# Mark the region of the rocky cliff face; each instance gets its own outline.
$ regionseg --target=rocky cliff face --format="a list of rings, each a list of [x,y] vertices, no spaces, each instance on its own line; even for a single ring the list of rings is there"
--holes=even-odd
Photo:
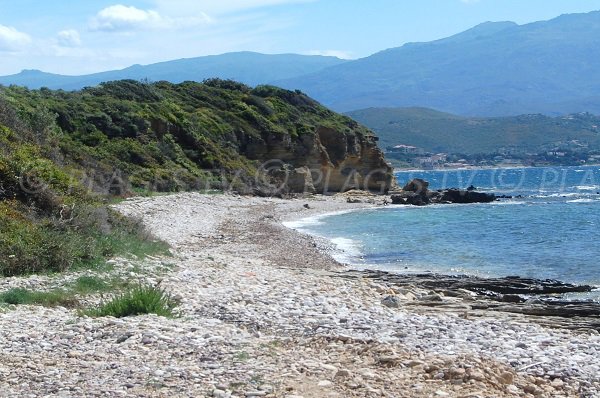
[[[286,192],[303,193],[323,193],[342,192],[354,189],[361,189],[384,193],[392,187],[395,181],[391,167],[386,163],[383,154],[377,146],[375,136],[362,134],[351,130],[343,132],[332,128],[319,126],[314,133],[295,137],[288,134],[271,134],[259,139],[253,139],[240,148],[241,153],[250,159],[263,162],[262,169],[272,177],[271,185],[276,189]]]

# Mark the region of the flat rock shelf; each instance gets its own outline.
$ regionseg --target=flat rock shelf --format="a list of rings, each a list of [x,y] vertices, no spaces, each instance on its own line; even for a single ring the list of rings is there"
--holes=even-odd
[[[438,295],[430,295],[414,301],[411,305],[418,305],[432,307],[448,307],[456,304],[456,298],[466,303],[474,310],[484,310],[499,311],[541,317],[550,317],[567,318],[571,320],[556,320],[554,326],[575,329],[591,329],[600,330],[600,303],[589,300],[565,300],[560,297],[567,293],[586,293],[594,290],[594,286],[570,284],[548,279],[544,280],[514,276],[499,278],[485,278],[463,275],[446,275],[431,273],[403,274],[372,270],[351,271],[339,276],[353,278],[365,278],[388,284],[392,286],[408,288],[417,286],[421,288],[429,289]]]

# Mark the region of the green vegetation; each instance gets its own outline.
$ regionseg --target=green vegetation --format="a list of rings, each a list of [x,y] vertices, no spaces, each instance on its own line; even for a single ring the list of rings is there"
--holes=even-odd
[[[252,192],[256,182],[255,173],[273,137],[289,137],[290,145],[323,126],[357,134],[372,134],[351,119],[331,112],[303,94],[268,86],[260,86],[254,89],[239,83],[215,79],[202,83],[186,82],[177,85],[165,82],[150,84],[128,80],[109,83],[75,92],[53,91],[48,89],[30,90],[18,86],[0,87],[0,275],[6,276],[40,272],[55,272],[77,267],[98,266],[109,256],[132,254],[138,256],[166,252],[166,245],[155,241],[145,233],[137,221],[121,217],[106,206],[117,198],[140,194],[196,190]]]
[[[154,241],[145,233],[138,222],[120,216],[103,205],[101,197],[92,193],[80,177],[82,170],[68,163],[63,154],[58,151],[61,145],[61,133],[48,112],[38,109],[29,113],[20,113],[6,100],[0,99],[0,275],[8,276],[38,272],[57,272],[76,266],[91,266],[99,264],[108,256],[132,252],[158,253],[166,251],[165,245]]]
[[[103,303],[97,308],[83,311],[84,315],[95,317],[111,316],[119,318],[144,314],[155,314],[160,316],[171,317],[175,315],[173,311],[177,304],[175,300],[164,290],[157,286],[137,285],[132,287],[123,293],[116,296],[109,301]]]
[[[73,285],[73,290],[80,294],[87,294],[101,292],[105,292],[113,289],[116,287],[117,281],[111,281],[110,283],[103,279],[97,276],[80,276]]]
[[[462,117],[423,108],[370,108],[348,113],[351,117],[373,129],[380,139],[379,144],[382,149],[400,144],[413,145],[429,152],[459,153],[468,155],[500,153],[515,154],[528,152],[565,151],[585,148],[589,151],[600,150],[600,117],[585,113],[561,117],[550,117],[542,115],[524,115],[511,117],[479,118]]]
[[[32,291],[20,288],[14,288],[0,294],[0,303],[16,305],[40,305],[50,307],[56,306],[73,307],[77,305],[77,301],[70,292],[58,289],[46,292],[38,291]]]

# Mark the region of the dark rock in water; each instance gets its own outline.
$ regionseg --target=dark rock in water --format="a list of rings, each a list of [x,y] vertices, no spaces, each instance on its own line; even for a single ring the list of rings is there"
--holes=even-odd
[[[391,195],[392,204],[401,204],[408,205],[423,206],[429,203],[429,198],[426,196],[415,192],[409,191],[403,191]]]
[[[575,285],[554,280],[545,280],[515,277],[493,278],[484,278],[462,275],[444,275],[428,273],[420,274],[401,274],[369,270],[367,271],[349,271],[340,276],[352,278],[366,278],[376,280],[388,285],[410,288],[416,286],[428,289],[448,297],[460,297],[462,292],[473,292],[465,299],[472,310],[484,310],[523,314],[535,317],[551,317],[552,320],[539,321],[545,324],[572,329],[591,329],[600,330],[600,303],[587,300],[565,300],[556,295],[567,293],[590,292],[595,288],[588,285]],[[431,294],[420,300],[416,300],[405,305],[418,305],[430,307],[452,307],[452,301],[435,300]],[[382,300],[382,304],[391,307],[395,306],[394,296],[388,296]]]
[[[421,179],[414,179],[407,183],[401,191],[394,192],[391,196],[392,204],[398,204],[422,206],[429,204],[440,203],[490,203],[498,198],[493,194],[483,193],[474,191],[473,185],[466,190],[451,189],[432,191],[428,190],[429,183]]]
[[[410,181],[403,187],[403,191],[406,191],[420,193],[424,193],[428,192],[429,182],[425,181],[426,180],[416,178]]]
[[[492,194],[464,190],[454,189],[449,189],[442,192],[441,202],[460,203],[487,203],[492,202],[496,200],[496,196]]]

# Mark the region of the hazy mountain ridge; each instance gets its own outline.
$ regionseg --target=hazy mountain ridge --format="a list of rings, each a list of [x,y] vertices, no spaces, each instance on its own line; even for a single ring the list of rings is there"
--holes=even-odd
[[[51,89],[76,90],[89,86],[95,86],[102,82],[126,79],[158,81],[164,80],[174,83],[179,83],[185,81],[195,81],[200,82],[206,79],[213,78],[229,79],[253,86],[266,83],[275,80],[289,78],[313,72],[331,66],[340,64],[346,61],[335,57],[299,55],[297,54],[280,54],[272,55],[249,52],[238,52],[219,55],[190,58],[168,61],[147,65],[134,65],[124,69],[79,76],[71,76],[48,73],[36,70],[26,70],[14,75],[0,77],[0,85],[22,85],[34,90],[45,86]]]
[[[346,111],[371,107],[397,107],[422,106],[459,114],[497,116],[531,113],[562,114],[584,111],[600,114],[600,40],[600,12],[564,15],[549,21],[520,25],[505,22],[485,23],[448,38],[426,43],[409,43],[401,47],[389,49],[365,58],[325,69],[302,77],[275,82],[283,87],[300,89],[337,110]]]

